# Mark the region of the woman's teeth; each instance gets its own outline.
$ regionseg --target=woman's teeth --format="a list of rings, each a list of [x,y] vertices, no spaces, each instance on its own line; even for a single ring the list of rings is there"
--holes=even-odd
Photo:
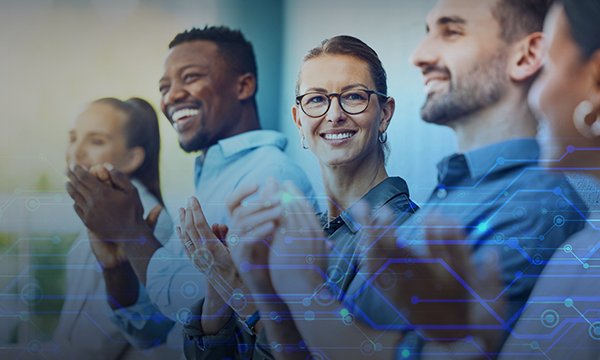
[[[324,137],[325,139],[330,140],[340,140],[349,138],[353,136],[354,136],[355,133],[343,133],[339,134],[325,134]]]
[[[189,109],[182,109],[177,111],[173,114],[172,119],[173,121],[177,121],[183,118],[185,118],[197,115],[200,111],[196,109],[191,109],[187,108]]]

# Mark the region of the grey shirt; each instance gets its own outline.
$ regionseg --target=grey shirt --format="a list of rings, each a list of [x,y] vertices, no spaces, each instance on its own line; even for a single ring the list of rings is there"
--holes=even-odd
[[[249,331],[243,322],[234,314],[228,323],[215,335],[205,335],[202,330],[200,317],[196,316],[189,324],[184,327],[184,351],[188,359],[271,359],[270,351],[272,350],[264,329],[257,337]],[[353,208],[351,207],[337,218],[328,223],[328,216],[325,212],[319,216],[328,239],[336,246],[329,259],[327,272],[330,277],[334,274],[333,279],[341,293],[335,295],[342,300],[350,295],[345,292],[358,278],[356,277],[359,256],[364,250],[356,248],[360,233],[358,223],[352,218]],[[397,176],[385,180],[370,190],[362,199],[370,205],[374,217],[376,217],[384,206],[390,207],[395,217],[395,225],[400,226],[419,208],[410,200],[408,187],[405,181]],[[379,309],[370,307],[368,301],[363,303],[363,310],[372,316],[376,316]],[[201,314],[203,300],[193,306],[192,311],[196,315]]]

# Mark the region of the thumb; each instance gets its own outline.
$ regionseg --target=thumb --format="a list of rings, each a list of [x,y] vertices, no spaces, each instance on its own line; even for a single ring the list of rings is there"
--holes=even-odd
[[[108,172],[111,181],[116,188],[122,190],[127,191],[131,190],[133,186],[131,182],[125,174],[118,170],[114,168],[113,164],[107,163],[103,165]]]
[[[155,206],[149,213],[146,219],[146,222],[150,229],[151,229],[153,232],[156,225],[159,216],[163,209],[163,206],[159,204],[159,205]]]

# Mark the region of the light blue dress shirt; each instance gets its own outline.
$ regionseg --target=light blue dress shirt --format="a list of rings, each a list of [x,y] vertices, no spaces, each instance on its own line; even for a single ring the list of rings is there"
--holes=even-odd
[[[209,148],[204,159],[197,157],[195,167],[196,194],[208,223],[229,224],[229,217],[224,201],[237,187],[252,183],[263,185],[268,177],[274,177],[278,182],[291,181],[309,198],[315,198],[309,179],[303,171],[284,151],[288,140],[280,133],[268,130],[256,130],[222,140]],[[203,277],[187,258],[177,236],[173,236],[162,248],[155,252],[148,265],[146,287],[141,287],[137,303],[133,306],[113,312],[113,320],[124,331],[137,340],[138,346],[145,347],[163,343],[168,333],[167,345],[181,349],[182,345],[181,332],[182,326],[188,319],[190,306],[205,296],[205,287]],[[174,225],[178,225],[177,219]]]

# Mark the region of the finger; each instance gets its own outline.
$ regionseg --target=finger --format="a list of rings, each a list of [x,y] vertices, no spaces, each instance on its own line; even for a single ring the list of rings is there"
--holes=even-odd
[[[119,189],[123,190],[127,192],[134,191],[138,191],[133,185],[130,180],[125,174],[120,171],[115,169],[113,165],[107,162],[104,166],[109,175],[111,181],[114,186]]]
[[[202,211],[201,206],[199,202],[196,197],[191,197],[188,203],[188,211],[192,217],[192,221],[197,233],[202,237],[197,239],[199,240],[212,239],[217,240],[218,238],[213,234],[212,230],[207,221]],[[195,240],[193,236],[191,240]]]
[[[69,176],[72,180],[75,179],[82,185],[90,189],[94,188],[96,186],[101,185],[101,182],[97,179],[91,174],[79,165],[74,165],[73,170],[69,169]]]
[[[228,211],[230,215],[232,214],[234,209],[238,207],[242,204],[243,200],[250,196],[258,191],[259,187],[258,183],[252,183],[254,184],[249,184],[242,187],[237,188],[226,200],[226,204]]]
[[[219,229],[219,225],[218,223],[214,223],[211,227],[211,229],[213,233],[218,238],[221,240]]]
[[[219,224],[219,231],[221,235],[220,239],[225,240],[227,239],[227,237],[229,230],[228,226],[225,224]]]
[[[182,232],[187,234],[193,242],[195,240],[197,241],[200,237],[196,228],[194,221],[193,212],[189,203],[188,206],[183,210],[181,218],[182,224]],[[199,244],[194,243],[195,246]]]
[[[149,213],[146,219],[146,222],[149,228],[150,228],[153,232],[159,217],[164,207],[163,206],[159,204],[154,207]]]
[[[178,225],[175,229],[175,230],[178,236],[179,237],[183,248],[190,261],[192,260],[192,255],[190,249],[185,245],[189,245],[188,241],[190,241],[190,240],[186,233],[181,231],[181,229]],[[190,247],[193,246],[192,244]]]
[[[102,165],[97,165],[90,168],[89,172],[95,177],[103,183],[108,186],[112,187],[112,183],[110,180],[110,176],[108,172],[104,166]]]
[[[254,227],[252,235],[254,239],[262,239],[267,241],[270,242],[270,241],[266,239],[270,236],[275,229],[275,223],[271,221],[267,221],[269,222],[263,223],[261,224],[255,227]]]
[[[76,204],[74,204],[74,209],[78,216],[82,219],[84,218],[85,214],[84,210],[78,205]]]
[[[277,206],[277,207],[265,209],[259,212],[253,213],[244,217],[238,216],[236,214],[236,219],[238,219],[235,225],[237,227],[236,231],[244,231],[249,233],[254,228],[267,222],[275,222],[283,218],[282,211],[283,213],[283,209],[281,206]]]
[[[82,206],[87,206],[86,200],[84,196],[79,192],[72,182],[68,182],[64,184],[67,191],[67,192],[77,205]]]

